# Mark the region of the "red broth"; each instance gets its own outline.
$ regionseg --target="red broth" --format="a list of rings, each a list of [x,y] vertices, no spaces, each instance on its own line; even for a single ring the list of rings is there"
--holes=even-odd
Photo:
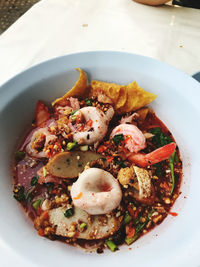
[[[120,226],[112,234],[101,239],[95,239],[95,234],[92,240],[86,240],[78,237],[89,227],[88,223],[84,230],[80,227],[84,221],[77,222],[75,228],[74,236],[61,236],[56,233],[56,227],[51,224],[49,217],[49,210],[65,206],[67,210],[74,208],[70,194],[70,187],[77,178],[73,179],[54,179],[52,178],[45,183],[41,184],[38,183],[38,170],[47,164],[48,159],[36,158],[27,154],[26,147],[37,127],[35,127],[30,132],[24,142],[18,146],[20,151],[24,154],[22,158],[16,160],[14,167],[14,196],[21,204],[25,211],[33,222],[38,234],[54,240],[55,239],[87,249],[95,248],[95,250],[101,254],[107,243],[108,237],[116,246],[114,250],[118,249],[120,245],[124,244],[129,245],[158,225],[165,219],[168,214],[177,216],[176,212],[171,214],[170,210],[180,193],[180,188],[182,177],[182,164],[178,147],[177,146],[173,164],[175,183],[172,191],[172,177],[169,160],[165,160],[159,163],[144,168],[152,174],[152,193],[150,198],[140,201],[136,195],[133,187],[129,185],[126,186],[120,185],[123,195],[122,201],[120,207],[113,211],[110,216],[114,216]],[[165,125],[161,122],[153,112],[149,110],[147,116],[143,119],[136,119],[133,123],[143,132],[152,133],[153,137],[147,139],[147,147],[141,152],[148,153],[160,147],[159,141],[170,143],[175,141],[172,135]],[[131,164],[127,159],[114,154],[121,146],[116,147],[112,140],[109,140],[108,135],[99,144],[95,149],[92,145],[91,149],[99,152],[104,160],[97,160],[90,163],[90,167],[98,167],[110,172],[117,179],[120,168],[130,168]],[[72,141],[69,134],[66,139],[59,135],[60,148],[67,151],[67,143]],[[115,116],[110,123],[108,134],[119,121],[119,116]],[[102,189],[104,191],[110,191],[109,185],[105,184]],[[101,221],[108,221],[109,216],[100,216]],[[128,234],[131,230],[135,233],[131,238],[127,238]],[[45,209],[43,207],[44,201],[48,202],[50,206]],[[51,119],[57,118],[57,114],[52,112]],[[97,103],[96,100],[91,100],[92,103]],[[78,145],[73,149],[79,150]],[[82,101],[81,108],[85,105]],[[44,175],[46,180],[49,175]],[[106,146],[106,150],[101,148]],[[92,216],[89,216],[92,222]]]

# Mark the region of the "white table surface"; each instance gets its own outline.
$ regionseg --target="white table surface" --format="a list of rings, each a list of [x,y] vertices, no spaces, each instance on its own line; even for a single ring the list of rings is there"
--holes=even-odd
[[[200,38],[200,10],[196,9],[170,6],[152,7],[139,4],[129,0],[43,0],[34,6],[4,33],[0,37],[0,84],[21,71],[41,61],[69,53],[81,51],[96,50],[110,50],[127,51],[152,57],[168,63],[182,70],[190,75],[200,70],[200,54],[199,50]]]
[[[138,4],[130,0],[43,0],[34,6],[4,33],[0,37],[0,85],[13,76],[25,69],[47,59],[75,52],[94,50],[114,50],[131,52],[155,58],[170,64],[191,75],[200,70],[200,54],[199,50],[200,40],[200,10],[173,6],[151,7]],[[1,267],[10,266],[33,266],[9,249],[0,239],[0,249]]]

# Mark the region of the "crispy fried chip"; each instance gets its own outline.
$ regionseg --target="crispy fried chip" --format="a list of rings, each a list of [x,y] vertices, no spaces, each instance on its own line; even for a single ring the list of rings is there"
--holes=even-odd
[[[126,104],[127,98],[127,93],[126,86],[121,86],[119,94],[117,101],[114,106],[115,110],[117,110],[124,106],[125,102]]]
[[[98,96],[103,94],[105,96],[104,98],[107,102],[108,103],[112,103],[114,106],[115,111],[119,114],[122,114],[127,112],[134,111],[142,107],[143,107],[153,101],[157,96],[144,90],[140,87],[138,85],[135,81],[127,85],[119,85],[114,83],[110,83],[106,82],[93,80],[91,83],[89,96],[91,97],[93,96],[98,98]]]
[[[109,99],[110,99],[113,104],[116,103],[120,93],[120,91],[123,86],[114,83],[110,83],[101,81],[92,80],[90,86],[90,92],[89,96],[91,97],[92,96],[98,97],[99,93],[103,94]]]
[[[97,97],[100,102],[109,103],[113,104],[116,113],[121,114],[139,109],[143,107],[153,101],[157,96],[144,90],[140,87],[138,85],[135,81],[127,85],[122,85],[100,81],[95,80],[91,81],[88,93],[87,81],[87,77],[83,70],[76,68],[80,72],[80,76],[78,80],[72,89],[67,92],[64,96],[55,100],[52,104],[53,107],[56,104],[65,105],[66,99],[70,97],[87,97],[89,92],[89,97]]]
[[[110,103],[114,104],[114,109],[116,110],[122,107],[126,102],[127,93],[126,86],[122,85],[114,84],[116,83],[111,83],[100,81],[93,80],[91,83],[90,88],[90,96],[92,96],[97,97],[99,101],[102,99],[105,100],[106,103]],[[102,98],[102,95],[104,95],[104,98]],[[100,98],[99,96],[101,95],[101,99],[98,98]]]
[[[134,81],[126,86],[127,94],[127,99],[125,105],[116,112],[119,114],[121,114],[127,112],[134,111],[145,106],[151,102],[157,97],[155,94],[147,92],[137,85],[136,81]]]
[[[65,95],[60,98],[56,99],[52,104],[53,107],[55,104],[59,104],[60,105],[64,104],[66,99],[70,97],[79,97],[83,96],[84,97],[87,93],[87,77],[83,70],[79,68],[76,68],[76,70],[80,72],[80,76],[76,83],[71,90],[68,91]]]

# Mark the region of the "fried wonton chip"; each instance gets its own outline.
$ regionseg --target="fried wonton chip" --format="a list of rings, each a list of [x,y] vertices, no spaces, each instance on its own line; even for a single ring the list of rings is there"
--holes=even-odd
[[[144,90],[140,87],[138,85],[135,81],[127,85],[118,85],[118,84],[99,81],[93,80],[91,83],[89,96],[91,97],[93,96],[98,97],[100,93],[102,97],[104,93],[106,101],[107,99],[112,100],[108,103],[112,103],[116,112],[116,113],[121,114],[132,111],[134,111],[143,107],[153,101],[157,96]]]
[[[52,104],[53,107],[56,104],[63,105],[65,102],[67,98],[72,97],[79,97],[87,95],[87,77],[83,70],[79,68],[76,68],[76,70],[80,72],[80,76],[76,83],[71,90],[68,91],[65,95],[60,98],[56,99]]]
[[[102,99],[102,95],[104,95],[104,98],[105,102],[114,104],[115,111],[116,110],[123,106],[125,104],[126,100],[126,86],[120,85],[114,83],[110,83],[106,82],[93,80],[90,85],[90,91],[89,96],[91,97],[93,96],[98,98],[100,94]]]
[[[126,86],[121,86],[119,94],[117,101],[114,106],[115,110],[117,110],[123,107],[127,100],[127,93]]]
[[[110,102],[115,103],[116,103],[120,92],[121,86],[114,83],[110,83],[101,81],[92,80],[90,86],[90,91],[89,95],[90,97],[93,96],[98,97],[99,92],[100,93],[103,93],[107,98],[111,100]]]
[[[158,96],[154,95],[156,94],[150,93],[144,90],[134,81],[126,86],[127,93],[127,97],[126,102],[123,107],[118,110],[117,111],[118,114],[121,114],[127,112],[134,111],[141,108],[145,106],[151,102]]]

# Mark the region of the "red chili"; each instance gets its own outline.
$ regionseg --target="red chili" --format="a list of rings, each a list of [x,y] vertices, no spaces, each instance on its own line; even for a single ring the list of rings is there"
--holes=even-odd
[[[163,187],[163,188],[167,190],[167,191],[171,191],[171,189],[167,182],[165,181],[164,180]]]
[[[38,231],[38,233],[40,236],[44,236],[44,231],[41,227]]]
[[[127,144],[130,139],[133,139],[129,136],[128,135],[124,141],[125,144]]]
[[[103,145],[102,145],[98,148],[97,152],[100,153],[105,152],[103,151],[107,150],[107,147]]]
[[[42,216],[44,220],[48,220],[49,219],[49,215],[48,211],[44,211],[42,215]]]
[[[53,194],[57,194],[59,192],[55,189],[53,189],[51,193]]]
[[[134,216],[135,220],[138,216],[139,212],[140,211],[136,210]]]
[[[127,225],[126,226],[126,232],[127,238],[132,238],[135,234],[135,229],[132,225],[132,222]]]
[[[135,211],[134,211],[132,206],[130,205],[129,204],[127,208],[129,213],[131,217],[135,218]]]
[[[174,216],[178,216],[178,213],[174,212],[169,212],[170,215]]]
[[[107,162],[109,163],[115,158],[112,156],[108,156],[107,158]]]
[[[129,151],[123,147],[122,148],[123,152],[125,153],[129,153]]]
[[[82,125],[78,128],[78,132],[79,130],[80,132],[84,131],[84,126]]]
[[[69,133],[66,138],[69,139],[71,139],[73,136],[73,134],[71,133]]]
[[[87,121],[86,125],[91,128],[93,123],[93,121],[91,119]]]

